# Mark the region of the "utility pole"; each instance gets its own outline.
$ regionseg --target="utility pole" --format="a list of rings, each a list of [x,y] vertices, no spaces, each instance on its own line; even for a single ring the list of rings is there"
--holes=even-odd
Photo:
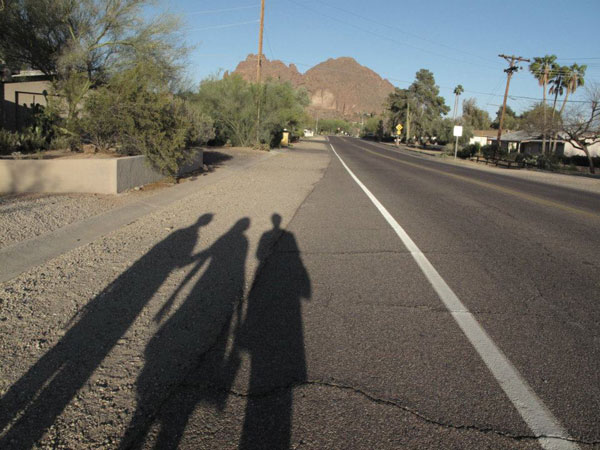
[[[261,111],[262,89],[261,79],[262,59],[263,37],[265,4],[265,0],[261,0],[261,14],[260,18],[259,41],[258,51],[257,66],[257,83],[258,91],[257,114],[257,144],[261,143],[260,142],[260,129]]]
[[[501,139],[503,123],[506,107],[510,83],[513,73],[521,69],[519,66],[515,65],[515,63],[520,62],[529,62],[531,60],[520,57],[512,55],[513,56],[508,56],[503,54],[497,55],[509,62],[509,67],[503,71],[507,73],[507,82],[504,97],[497,138],[497,145],[494,149],[494,158],[496,155],[496,151],[500,149],[501,145]]]
[[[410,137],[410,103],[407,103],[406,125],[406,144],[408,145]]]

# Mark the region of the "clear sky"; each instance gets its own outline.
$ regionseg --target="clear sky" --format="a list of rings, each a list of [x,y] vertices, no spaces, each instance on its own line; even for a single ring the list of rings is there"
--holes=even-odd
[[[264,52],[267,58],[295,63],[301,72],[331,57],[350,56],[372,69],[398,87],[405,88],[414,80],[415,73],[422,68],[431,69],[448,106],[453,106],[453,88],[461,83],[465,90],[462,98],[475,97],[479,106],[494,113],[502,101],[505,85],[507,63],[496,55],[501,53],[528,57],[556,54],[562,64],[588,64],[586,82],[600,81],[600,39],[598,24],[600,17],[600,0],[426,0],[407,2],[396,0],[266,0]],[[164,10],[183,16],[187,42],[195,47],[190,56],[189,77],[196,82],[221,70],[231,70],[250,53],[257,53],[260,0],[160,0],[159,5]],[[535,79],[526,69],[513,76],[508,104],[519,112],[530,107],[533,101],[519,97],[541,98],[542,92]],[[575,100],[583,98],[582,90],[574,95]]]

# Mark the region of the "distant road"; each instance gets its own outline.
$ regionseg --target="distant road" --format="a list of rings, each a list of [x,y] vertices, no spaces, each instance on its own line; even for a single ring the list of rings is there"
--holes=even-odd
[[[356,139],[332,137],[330,141],[337,155],[331,165],[345,165],[339,176],[352,178],[362,195],[371,197],[372,208],[362,210],[361,223],[367,215],[375,223],[385,217],[389,228],[400,226],[390,238],[390,247],[395,248],[397,241],[416,255],[406,271],[402,289],[386,301],[417,306],[433,287],[438,295],[439,307],[454,311],[450,318],[430,313],[422,325],[425,334],[433,334],[436,344],[427,346],[428,358],[438,357],[436,364],[447,368],[445,386],[439,386],[440,373],[421,373],[412,383],[423,387],[421,395],[427,397],[438,395],[443,400],[436,415],[453,422],[448,394],[474,383],[463,392],[466,407],[488,427],[503,429],[509,434],[519,421],[518,416],[533,429],[555,431],[546,434],[563,434],[579,441],[599,444],[600,434],[600,195],[588,193],[442,163],[388,146]],[[371,286],[371,292],[381,292],[381,283],[396,284],[403,276],[396,267],[382,260],[376,267],[378,281]],[[465,342],[448,340],[445,349],[438,337],[458,329],[464,332]],[[512,408],[498,402],[491,377],[504,386],[504,393]],[[477,377],[473,377],[482,361],[491,373],[480,380],[485,389],[476,389]],[[398,310],[397,329],[409,326],[405,313]],[[411,341],[410,353],[426,351],[419,342]],[[400,379],[405,366],[399,358],[394,359]],[[557,440],[546,442],[550,447],[568,442]],[[353,190],[344,195],[360,198]]]

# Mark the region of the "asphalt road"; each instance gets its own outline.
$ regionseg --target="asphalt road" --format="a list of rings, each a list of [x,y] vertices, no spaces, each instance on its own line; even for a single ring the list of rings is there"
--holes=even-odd
[[[253,283],[242,303],[236,301],[247,246],[243,239],[249,224],[241,220],[210,247],[212,261],[203,277],[210,281],[199,285],[151,337],[144,354],[145,364],[136,381],[137,405],[126,405],[135,411],[127,433],[116,441],[119,448],[253,449],[425,449],[600,448],[600,196],[444,163],[371,142],[332,137],[328,145],[298,146],[291,152],[307,160],[329,158],[327,169],[284,228],[277,213],[249,256],[258,261]],[[261,204],[257,197],[245,202],[243,192],[238,192],[238,208]],[[172,243],[160,252],[171,254]],[[296,171],[308,170],[295,162]]]
[[[226,335],[163,408],[163,429],[177,429],[177,417],[187,399],[197,397],[184,435],[157,432],[145,445],[170,443],[185,448],[586,448],[600,447],[600,206],[599,196],[444,164],[377,144],[346,138],[329,138],[340,158],[397,222],[465,307],[451,313],[396,231],[333,153],[326,173],[296,213],[271,253],[264,260],[244,309],[244,325],[231,325]],[[471,313],[467,318],[485,330],[484,344],[463,332],[457,321],[465,318],[464,308]]]

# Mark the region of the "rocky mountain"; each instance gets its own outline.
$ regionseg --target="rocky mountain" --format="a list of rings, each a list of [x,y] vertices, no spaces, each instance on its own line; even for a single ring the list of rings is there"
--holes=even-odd
[[[378,74],[349,57],[342,57],[325,61],[307,70],[304,74],[300,73],[294,64],[287,65],[279,60],[271,61],[263,57],[262,71],[264,79],[272,78],[290,82],[296,87],[304,87],[309,92],[311,103],[309,108],[313,114],[317,114],[321,117],[343,117],[349,119],[358,120],[361,113],[377,113],[383,111],[385,99],[395,88],[390,82],[382,78]],[[245,61],[240,62],[233,73],[239,74],[247,80],[252,81],[256,80],[256,65],[257,55],[250,54]]]

